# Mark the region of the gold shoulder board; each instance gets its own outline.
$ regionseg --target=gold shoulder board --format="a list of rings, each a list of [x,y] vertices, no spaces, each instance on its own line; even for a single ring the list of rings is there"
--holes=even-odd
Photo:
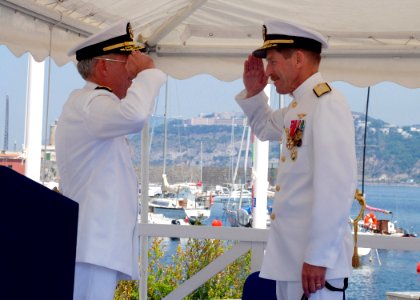
[[[94,89],[97,90],[106,90],[112,93],[112,89],[108,87],[104,86],[98,86]]]
[[[313,90],[317,97],[321,97],[324,94],[328,93],[332,90],[328,83],[324,82],[317,85],[313,88]]]

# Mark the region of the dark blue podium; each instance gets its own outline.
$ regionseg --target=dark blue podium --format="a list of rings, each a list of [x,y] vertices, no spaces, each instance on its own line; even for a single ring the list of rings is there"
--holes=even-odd
[[[58,193],[49,189],[6,167],[0,166],[0,237],[1,241],[0,250],[0,299],[41,299],[45,300],[54,299],[71,300],[73,292],[77,232],[78,210],[78,204]]]

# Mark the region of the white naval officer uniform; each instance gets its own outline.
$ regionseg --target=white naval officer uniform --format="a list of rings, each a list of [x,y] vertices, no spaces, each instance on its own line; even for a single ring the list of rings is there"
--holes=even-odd
[[[235,99],[248,117],[250,125],[259,139],[275,141],[282,139],[282,152],[277,175],[278,192],[276,192],[272,210],[273,214],[269,237],[260,275],[262,277],[279,281],[299,282],[300,286],[302,266],[304,262],[314,265],[327,267],[326,280],[351,276],[352,268],[351,263],[353,244],[348,219],[357,182],[354,129],[352,116],[344,97],[335,89],[317,98],[313,88],[324,81],[320,73],[316,73],[299,86],[292,94],[294,100],[289,107],[274,111],[267,105],[267,98],[263,92],[246,100],[244,90]],[[292,152],[287,147],[287,139],[286,130],[290,130],[291,120],[305,120],[301,147],[295,147],[297,154],[296,160],[292,160]]]
[[[56,134],[56,156],[61,178],[60,187],[64,195],[79,203],[79,215],[76,262],[94,264],[118,271],[134,279],[138,279],[138,265],[137,260],[138,248],[136,227],[138,212],[138,184],[136,174],[131,161],[131,154],[125,135],[139,132],[147,121],[153,107],[160,87],[166,80],[166,75],[158,69],[148,69],[139,73],[133,81],[124,99],[120,100],[116,95],[105,89],[96,89],[96,84],[88,82],[84,88],[74,91],[70,96],[59,119]]]

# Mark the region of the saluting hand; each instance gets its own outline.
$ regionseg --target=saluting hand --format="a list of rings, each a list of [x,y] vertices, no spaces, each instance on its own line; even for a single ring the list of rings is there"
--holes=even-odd
[[[133,51],[128,57],[127,61],[126,68],[127,71],[130,79],[134,79],[137,75],[139,73],[144,70],[148,69],[155,68],[155,65],[153,60],[149,55],[142,53],[139,51]]]
[[[247,60],[244,63],[243,81],[247,92],[246,98],[254,96],[261,92],[267,84],[268,78],[265,73],[264,66],[262,59],[256,57],[252,55],[249,55]]]

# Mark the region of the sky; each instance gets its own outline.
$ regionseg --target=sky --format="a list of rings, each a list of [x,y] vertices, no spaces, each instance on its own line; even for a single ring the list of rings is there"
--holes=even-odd
[[[170,77],[168,83],[168,117],[192,118],[201,113],[222,112],[237,112],[241,111],[239,107],[234,100],[235,95],[243,89],[242,79],[231,82],[220,81],[209,75],[200,75],[184,80],[177,80]],[[9,98],[9,128],[8,151],[21,150],[24,141],[27,77],[28,53],[16,58],[5,46],[0,45],[0,149],[3,149],[4,143],[6,94]],[[380,119],[388,123],[400,126],[420,124],[420,89],[409,89],[390,82],[384,82],[371,87],[370,96],[369,116]],[[58,119],[64,103],[73,89],[82,87],[84,83],[77,71],[75,65],[71,62],[61,67],[56,66],[53,60],[46,59],[45,63],[44,118],[42,128],[48,127]],[[344,82],[333,82],[333,86],[341,90],[347,98],[352,111],[364,113],[366,108],[367,88],[356,87]],[[155,115],[163,115],[164,107],[165,90],[163,87],[159,94]],[[48,110],[48,122],[44,119]]]

